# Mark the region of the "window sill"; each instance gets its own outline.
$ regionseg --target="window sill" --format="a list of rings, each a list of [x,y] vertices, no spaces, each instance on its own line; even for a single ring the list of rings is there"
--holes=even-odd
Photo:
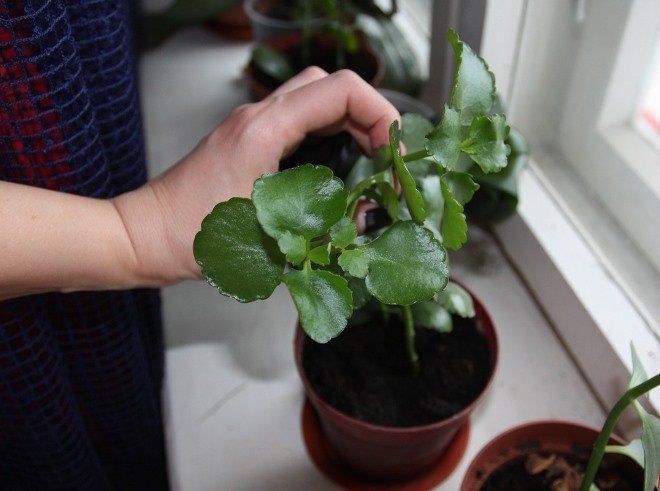
[[[625,281],[609,261],[605,251],[599,248],[600,242],[584,227],[563,198],[574,195],[564,175],[561,182],[562,196],[553,187],[547,175],[553,174],[553,182],[557,183],[558,165],[551,167],[549,153],[538,152],[543,161],[544,167],[533,161],[521,176],[521,200],[516,216],[494,228],[502,248],[523,279],[605,407],[611,407],[621,395],[630,377],[630,341],[634,340],[636,348],[649,373],[660,372],[660,344],[657,333],[652,326],[655,321],[649,311],[645,311],[636,292],[626,286]],[[591,224],[600,229],[600,235],[611,234],[618,240],[626,236],[616,232],[614,223],[608,223],[583,208],[581,218],[600,222]],[[660,409],[660,394],[656,391],[650,397],[650,404],[656,412]],[[658,279],[652,269],[646,271],[648,281],[657,285]],[[631,430],[631,422],[623,421],[623,430]],[[657,295],[658,289],[651,286],[650,295]],[[593,206],[580,202],[584,207]]]

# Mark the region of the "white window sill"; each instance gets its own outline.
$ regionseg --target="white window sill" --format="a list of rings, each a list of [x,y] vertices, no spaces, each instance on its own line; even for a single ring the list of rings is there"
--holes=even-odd
[[[640,305],[635,303],[634,292],[627,291],[595,242],[590,240],[589,236],[558,191],[554,189],[537,164],[533,160],[521,176],[521,200],[516,216],[494,228],[501,245],[555,328],[605,407],[611,407],[621,395],[630,376],[630,342],[633,341],[648,373],[660,373],[660,345],[657,332],[651,327],[652,317],[640,315]],[[656,390],[649,399],[656,413],[660,407],[660,394]]]

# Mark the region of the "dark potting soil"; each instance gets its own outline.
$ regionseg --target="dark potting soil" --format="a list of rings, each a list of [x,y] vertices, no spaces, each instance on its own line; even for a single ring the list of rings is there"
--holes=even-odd
[[[528,456],[522,456],[506,464],[494,472],[479,491],[553,491],[552,485],[562,476],[545,471],[532,476],[524,465]],[[641,489],[643,485],[641,472],[634,467],[633,463],[617,456],[613,457],[607,456],[603,461],[596,477],[596,483],[601,491],[635,491]],[[578,466],[581,475],[586,465],[588,458],[588,452],[584,457],[568,454],[558,454],[572,466]],[[575,487],[569,486],[558,489],[578,489]],[[548,453],[542,456],[547,457]]]
[[[337,409],[360,420],[379,425],[403,427],[430,424],[456,414],[476,399],[487,383],[491,369],[491,361],[487,341],[479,332],[473,319],[454,318],[454,331],[444,334],[424,328],[416,328],[416,345],[420,360],[420,371],[417,375],[411,371],[406,351],[403,324],[393,315],[388,322],[378,319],[364,325],[350,326],[339,336],[326,344],[317,344],[309,339],[305,340],[302,357],[303,367],[314,390],[327,402]]]
[[[284,53],[291,63],[295,73],[299,72],[310,65],[316,65],[330,73],[334,72],[338,70],[336,63],[334,46],[330,43],[312,40],[311,47],[310,59],[309,63],[303,63],[302,49],[300,45],[295,46],[291,48]],[[366,81],[371,81],[376,74],[377,67],[370,58],[367,58],[362,51],[359,50],[355,53],[346,53],[346,63],[345,67],[355,72]],[[268,88],[274,90],[280,85],[280,81],[278,81],[253,66],[253,75],[259,82]]]

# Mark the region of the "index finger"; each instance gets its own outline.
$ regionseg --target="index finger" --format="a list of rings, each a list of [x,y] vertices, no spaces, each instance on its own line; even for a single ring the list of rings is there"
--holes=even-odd
[[[347,129],[363,148],[370,153],[377,148],[389,143],[389,127],[395,119],[400,120],[400,116],[396,108],[372,87],[353,72],[348,70],[341,70],[319,80],[310,83],[273,99],[273,106],[280,112],[282,129],[295,132],[293,140],[300,140],[310,133],[334,133]]]

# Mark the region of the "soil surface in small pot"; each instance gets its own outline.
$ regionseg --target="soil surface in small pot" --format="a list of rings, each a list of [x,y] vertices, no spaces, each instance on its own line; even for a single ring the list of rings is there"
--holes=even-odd
[[[417,375],[411,371],[406,351],[403,323],[393,315],[388,322],[382,321],[379,317],[363,325],[350,326],[338,337],[326,344],[318,344],[308,339],[304,343],[302,358],[303,368],[314,390],[328,403],[338,410],[363,421],[384,426],[406,427],[435,423],[460,411],[476,399],[488,381],[491,370],[491,359],[487,341],[480,333],[473,319],[454,318],[454,330],[450,333],[441,333],[420,327],[416,328],[416,344],[420,360],[420,371]]]
[[[333,44],[312,40],[311,46],[309,63],[303,62],[302,47],[299,45],[292,47],[283,53],[289,60],[296,74],[308,66],[312,65],[316,65],[330,73],[337,71],[339,69],[336,64],[335,49]],[[354,53],[345,53],[346,59],[345,67],[357,73],[362,78],[367,81],[371,81],[376,74],[378,68],[371,59],[367,58],[361,50]],[[274,91],[281,83],[253,66],[253,75],[259,82],[268,88]]]
[[[506,464],[494,472],[482,487],[480,491],[578,491],[581,483],[581,478],[588,459],[588,453],[583,457],[575,455],[550,453],[536,454],[522,456]],[[630,471],[629,466],[632,462],[625,461],[620,458],[613,458],[605,457],[596,477],[596,484],[601,491],[635,491],[641,489],[643,485],[641,478],[635,480],[634,473]]]

